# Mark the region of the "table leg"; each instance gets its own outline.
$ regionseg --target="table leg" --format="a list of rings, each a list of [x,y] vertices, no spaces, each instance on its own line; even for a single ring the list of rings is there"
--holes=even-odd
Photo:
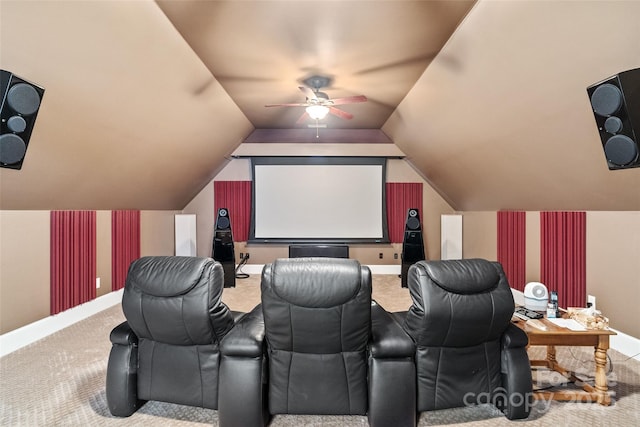
[[[548,345],[547,348],[547,364],[548,368],[553,370],[557,370],[558,366],[558,365],[556,357],[556,349],[554,345]]]
[[[611,401],[610,396],[608,392],[608,388],[606,372],[607,352],[609,345],[609,338],[606,334],[599,337],[597,346],[595,348],[594,359],[595,357],[595,390],[598,403],[605,405],[610,405]]]

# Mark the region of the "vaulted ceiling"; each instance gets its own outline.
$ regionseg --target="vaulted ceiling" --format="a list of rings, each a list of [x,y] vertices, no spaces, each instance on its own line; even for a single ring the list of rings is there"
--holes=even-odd
[[[22,170],[0,169],[0,209],[181,209],[227,164],[229,156],[254,129],[307,129],[308,122],[296,123],[304,110],[300,107],[263,107],[271,103],[299,103],[306,99],[298,88],[310,75],[330,76],[330,85],[322,90],[332,98],[366,95],[368,102],[339,106],[355,117],[350,121],[331,116],[322,121],[332,133],[356,129],[382,129],[415,168],[456,210],[526,209],[640,210],[640,168],[612,171],[608,170],[585,87],[621,71],[640,67],[640,1],[543,2],[539,1],[410,1],[406,0],[300,1],[147,1],[38,1],[0,0],[0,67],[46,89]]]

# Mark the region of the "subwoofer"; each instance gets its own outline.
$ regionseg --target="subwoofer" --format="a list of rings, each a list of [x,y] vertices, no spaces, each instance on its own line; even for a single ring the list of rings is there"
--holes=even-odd
[[[418,261],[425,260],[425,255],[423,238],[418,208],[412,208],[408,210],[405,226],[402,253],[401,278],[401,283],[402,287],[407,287],[407,274],[410,266]]]
[[[224,288],[235,287],[235,254],[229,212],[225,207],[218,210],[214,231],[214,235],[212,251],[212,258],[222,264],[224,275]]]
[[[631,70],[625,71],[588,87],[587,91],[595,118],[606,159],[610,170],[640,167],[640,68]]]
[[[2,94],[2,102],[0,110],[1,125],[0,130],[0,167],[9,168],[19,170],[21,169],[43,95],[45,90],[38,86],[24,80],[5,70],[0,70],[0,87]]]

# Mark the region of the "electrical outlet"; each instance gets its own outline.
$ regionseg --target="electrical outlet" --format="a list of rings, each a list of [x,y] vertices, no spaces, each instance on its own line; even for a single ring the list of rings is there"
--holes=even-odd
[[[101,286],[101,280],[99,276],[97,279],[96,277],[96,289],[99,289]]]
[[[592,295],[588,295],[587,298],[587,304],[591,306],[595,311],[596,308],[596,297]]]
[[[398,253],[394,253],[394,259],[396,259],[397,261],[398,257]]]
[[[245,258],[247,261],[250,257],[250,254],[248,253],[245,254]]]
[[[244,259],[244,253],[240,253],[239,256],[241,261],[242,260]]]
[[[379,253],[379,259],[383,259],[383,253]]]

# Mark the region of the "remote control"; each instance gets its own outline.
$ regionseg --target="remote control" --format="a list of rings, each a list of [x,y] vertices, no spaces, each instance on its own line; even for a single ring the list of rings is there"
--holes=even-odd
[[[521,306],[519,306],[515,308],[514,315],[525,320],[530,319],[539,319],[543,318],[543,314],[540,313],[526,308]],[[522,317],[519,315],[522,315],[526,317]]]
[[[525,315],[517,311],[515,313],[514,311],[514,316],[520,319],[526,321],[530,319]]]

